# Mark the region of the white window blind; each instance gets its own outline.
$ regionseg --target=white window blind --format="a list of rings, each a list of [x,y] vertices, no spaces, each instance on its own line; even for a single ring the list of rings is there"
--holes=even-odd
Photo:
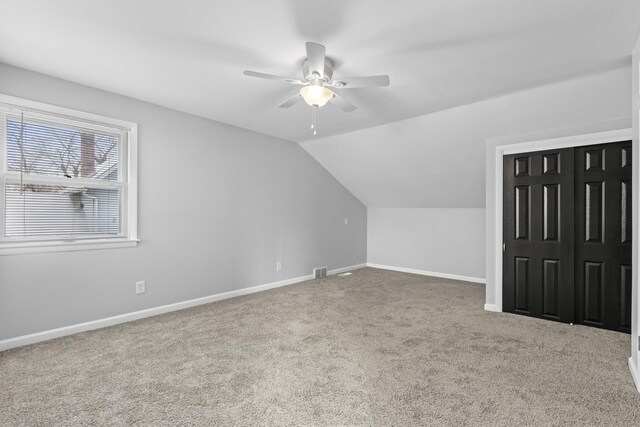
[[[129,173],[128,169],[129,129],[105,123],[14,106],[0,104],[0,129],[1,159],[0,192],[2,227],[0,243],[25,242],[74,241],[86,239],[122,239],[128,237],[128,207]]]

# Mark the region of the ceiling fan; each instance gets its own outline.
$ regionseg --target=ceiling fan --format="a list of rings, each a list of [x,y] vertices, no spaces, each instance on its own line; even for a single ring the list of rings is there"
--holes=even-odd
[[[352,112],[356,107],[332,89],[342,89],[372,87],[384,87],[389,85],[390,80],[388,75],[333,79],[333,63],[325,56],[325,46],[311,42],[306,42],[307,57],[302,65],[302,79],[286,77],[245,70],[243,75],[281,81],[294,85],[303,86],[298,92],[288,98],[277,106],[281,108],[288,108],[303,99],[312,109],[312,126],[314,135],[316,134],[315,121],[315,110],[330,102],[345,112]]]

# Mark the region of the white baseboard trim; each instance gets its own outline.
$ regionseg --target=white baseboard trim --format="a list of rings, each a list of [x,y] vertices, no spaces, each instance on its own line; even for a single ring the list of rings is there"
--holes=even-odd
[[[484,306],[484,310],[494,312],[499,312],[495,304],[491,304],[485,303]]]
[[[635,365],[634,365],[632,357],[631,356],[628,360],[629,369],[630,369],[633,380],[638,392],[640,392],[640,384],[637,371]]]
[[[119,315],[49,330],[7,339],[0,341],[0,351],[32,344],[57,338],[128,322],[209,303],[289,285],[313,279],[313,275],[307,275],[284,280],[203,297]],[[353,266],[332,270],[327,274],[337,274],[341,272],[361,268],[366,265],[361,264]]]
[[[367,263],[364,263],[356,265],[335,269],[333,270],[329,270],[326,275],[334,275],[349,271],[350,271],[367,267]]]
[[[484,284],[486,283],[486,278],[481,278],[460,275],[445,273],[428,271],[409,268],[400,267],[384,265],[372,263],[365,264],[369,267],[402,272],[421,275],[465,281]]]

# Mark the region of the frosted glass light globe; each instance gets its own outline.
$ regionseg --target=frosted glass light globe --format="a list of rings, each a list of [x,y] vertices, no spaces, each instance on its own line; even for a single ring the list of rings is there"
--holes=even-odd
[[[300,93],[304,100],[309,106],[316,107],[321,107],[325,105],[333,96],[333,92],[327,88],[323,86],[317,85],[308,85],[301,88]]]

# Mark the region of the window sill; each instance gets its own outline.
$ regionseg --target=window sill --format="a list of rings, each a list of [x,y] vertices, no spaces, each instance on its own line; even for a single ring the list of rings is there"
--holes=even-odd
[[[135,247],[139,244],[139,239],[95,239],[93,240],[65,241],[35,242],[26,242],[4,243],[0,243],[0,256],[6,255],[37,253],[62,252],[122,248]]]

